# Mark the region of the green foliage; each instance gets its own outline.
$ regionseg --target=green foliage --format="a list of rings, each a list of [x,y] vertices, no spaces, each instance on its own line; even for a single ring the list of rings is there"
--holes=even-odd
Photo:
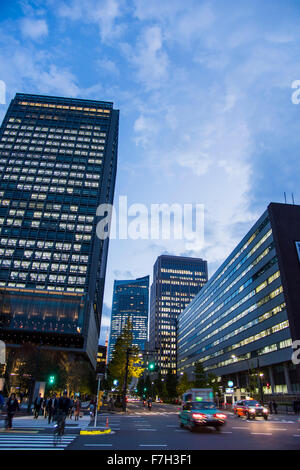
[[[144,396],[145,394],[147,398],[153,396],[153,389],[150,377],[147,375],[145,380],[144,383],[144,388],[146,388],[146,391],[144,391]]]
[[[6,371],[7,375],[14,374],[8,385],[7,394],[11,385],[19,388],[20,393],[28,393],[33,379],[34,380],[46,382],[46,395],[54,391],[59,393],[66,389],[71,394],[77,393],[88,394],[96,393],[96,379],[95,372],[89,362],[74,354],[69,354],[56,351],[47,350],[31,343],[27,343],[16,349],[10,352],[10,358],[9,367]],[[55,377],[54,383],[50,383],[49,379],[50,375]]]
[[[167,374],[166,377],[166,386],[168,397],[171,400],[177,396],[177,378],[176,374],[173,373],[171,369],[169,369]]]
[[[195,363],[194,370],[194,376],[195,378],[193,382],[193,387],[196,388],[206,388],[208,387],[208,383],[207,379],[202,363],[199,361]]]
[[[138,396],[142,397],[144,392],[143,393],[145,385],[145,384],[143,376],[142,376],[140,377],[139,377],[137,385],[137,392]]]
[[[176,388],[178,396],[180,396],[184,394],[189,388],[192,388],[193,383],[187,379],[189,378],[185,372],[180,379],[180,380]]]
[[[123,330],[117,339],[115,345],[112,359],[109,364],[109,373],[112,380],[118,379],[119,383],[118,390],[121,391],[124,385],[127,355],[127,350],[130,349],[128,371],[128,376],[127,383],[130,384],[132,377],[139,377],[143,371],[138,354],[139,354],[139,349],[132,345],[133,339],[132,323],[129,318]]]

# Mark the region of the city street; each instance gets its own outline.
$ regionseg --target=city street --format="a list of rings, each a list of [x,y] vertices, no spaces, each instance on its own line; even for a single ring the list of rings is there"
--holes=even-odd
[[[228,422],[219,433],[210,427],[194,433],[179,427],[177,406],[154,404],[152,410],[145,409],[138,403],[129,405],[129,414],[117,413],[113,414],[105,413],[100,415],[98,421],[99,426],[105,427],[107,418],[112,432],[109,434],[84,436],[79,434],[80,429],[87,427],[88,417],[83,418],[78,425],[68,419],[66,433],[59,449],[78,450],[159,450],[163,451],[182,450],[244,450],[300,450],[300,424],[297,417],[293,415],[272,415],[268,421],[261,420],[249,421],[243,418],[235,418],[232,413],[228,412]],[[52,425],[48,426],[42,418],[35,422],[30,418],[15,418],[14,423],[14,430],[7,432],[1,430],[0,437],[0,450],[9,449],[46,450],[53,449]]]

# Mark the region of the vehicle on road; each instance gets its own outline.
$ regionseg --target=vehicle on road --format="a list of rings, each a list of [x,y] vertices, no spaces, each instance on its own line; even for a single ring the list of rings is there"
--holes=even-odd
[[[199,401],[195,402],[187,402],[183,403],[182,408],[179,414],[179,421],[181,427],[187,427],[190,431],[194,431],[201,427],[214,427],[218,431],[226,422],[227,416],[216,408],[215,402],[207,401]]]
[[[186,391],[182,396],[182,404],[188,402],[195,402],[208,401],[213,402],[214,397],[213,390],[210,388],[194,388]]]
[[[257,417],[262,417],[266,420],[268,419],[269,415],[269,409],[265,407],[255,400],[241,400],[236,403],[234,409],[234,414],[238,417],[245,417],[250,420],[250,419],[254,419],[253,420]]]

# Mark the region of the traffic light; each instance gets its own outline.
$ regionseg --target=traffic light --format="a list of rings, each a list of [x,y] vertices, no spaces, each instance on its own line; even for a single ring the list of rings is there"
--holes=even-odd
[[[55,381],[55,377],[56,376],[53,375],[49,376],[49,384],[52,385],[53,385]]]
[[[155,370],[155,363],[154,362],[150,362],[148,365],[148,370],[153,371]]]

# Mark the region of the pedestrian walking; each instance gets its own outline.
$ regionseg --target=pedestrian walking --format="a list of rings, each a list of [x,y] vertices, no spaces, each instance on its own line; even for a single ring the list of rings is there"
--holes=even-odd
[[[111,412],[113,410],[114,406],[113,401],[113,397],[111,396],[109,400],[110,410]]]
[[[43,400],[42,405],[42,410],[43,416],[46,420],[47,416],[47,404],[49,400],[49,396],[47,399],[46,396]]]
[[[277,406],[278,406],[276,402],[273,401],[272,405],[273,404],[274,413],[277,414]]]
[[[79,399],[78,397],[75,403],[74,417],[75,421],[78,421],[79,419],[80,413],[81,403]]]
[[[270,414],[273,414],[273,405],[271,400],[268,405],[269,406]]]
[[[95,417],[95,413],[96,409],[95,404],[93,400],[91,400],[89,407],[89,411],[91,422]]]
[[[12,393],[8,400],[6,405],[7,413],[7,423],[6,425],[7,429],[11,429],[12,427],[12,421],[16,411],[19,411],[19,404],[15,394],[16,393]]]
[[[5,401],[1,391],[0,392],[0,411],[1,411],[5,403]]]
[[[70,399],[70,405],[69,414],[69,418],[72,419],[72,417],[74,409],[74,400],[72,396]]]
[[[43,402],[42,394],[40,393],[38,397],[35,399],[34,404],[34,418],[37,419],[38,419],[39,414],[42,406]]]
[[[54,421],[57,409],[58,403],[58,401],[56,397],[56,393],[53,393],[52,397],[48,400],[47,406],[48,420],[48,424],[52,423],[51,422],[51,420]]]

